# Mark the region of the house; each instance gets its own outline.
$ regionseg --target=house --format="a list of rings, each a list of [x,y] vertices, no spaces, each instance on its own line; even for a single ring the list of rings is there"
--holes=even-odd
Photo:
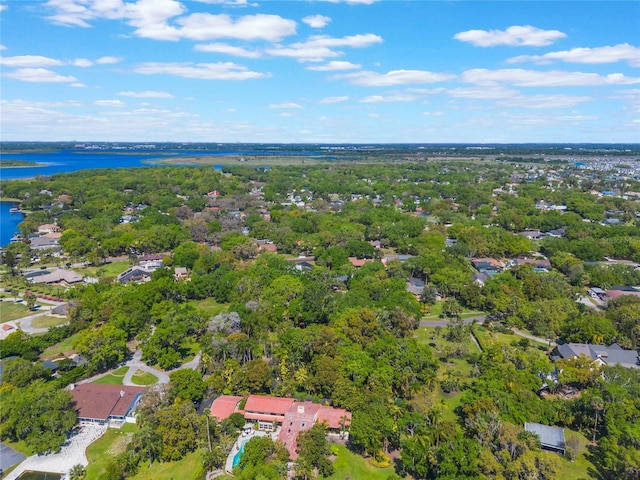
[[[58,238],[52,238],[45,236],[40,236],[42,237],[33,238],[30,243],[31,250],[59,249],[60,247]]]
[[[424,289],[425,283],[422,279],[414,277],[410,277],[407,281],[406,290],[414,295],[419,298],[422,294]]]
[[[314,257],[300,256],[293,258],[288,258],[287,261],[293,263],[296,269],[300,271],[310,271],[314,265],[314,261],[315,261]]]
[[[487,274],[496,273],[502,271],[505,267],[504,263],[498,260],[491,258],[475,258],[470,260],[476,270],[482,273],[489,273]]]
[[[356,268],[361,268],[364,264],[368,262],[373,261],[372,259],[361,259],[354,257],[348,257],[348,260],[351,265]]]
[[[278,430],[278,440],[282,441],[287,449],[292,460],[297,459],[297,439],[300,432],[308,430],[317,423],[324,423],[331,432],[343,432],[351,421],[351,413],[343,409],[322,405],[309,401],[299,402],[292,398],[257,395],[251,395],[247,399],[243,410],[238,409],[243,397],[223,395],[214,400],[211,407],[211,414],[220,421],[224,420],[234,413],[241,413],[247,421],[254,422],[259,430],[268,431]]]
[[[78,420],[83,423],[91,423],[120,425],[129,419],[133,418],[134,412],[140,400],[144,387],[88,383],[77,385],[71,385],[72,398],[78,413]]]
[[[133,281],[138,282],[145,282],[150,280],[151,273],[156,269],[151,269],[140,266],[134,266],[126,270],[117,276],[117,282],[125,284]]]
[[[83,276],[71,270],[58,269],[43,275],[32,277],[28,280],[35,284],[58,284],[68,286],[83,282]]]
[[[486,281],[491,278],[489,274],[482,272],[473,275],[472,278],[473,282],[481,287],[485,285]]]
[[[222,395],[215,399],[212,404],[210,410],[211,415],[219,421],[221,421],[229,417],[234,413],[240,412],[239,405],[244,398],[240,396]]]
[[[60,231],[59,227],[55,224],[45,224],[38,226],[37,230],[39,234],[44,235],[45,234],[58,232]]]
[[[636,296],[640,296],[640,290],[634,288],[629,286],[613,286],[608,290],[606,292],[606,297],[611,300],[617,298],[621,296],[629,295]]]
[[[189,276],[188,271],[186,267],[176,267],[174,270],[174,280],[177,281],[184,281],[189,280]]]
[[[640,364],[637,351],[633,350],[625,350],[615,343],[610,346],[573,343],[565,343],[567,344],[558,345],[554,351],[554,353],[557,357],[565,359],[585,355],[592,359],[600,365],[620,365],[626,368],[640,368]]]
[[[564,429],[556,427],[535,423],[525,423],[525,431],[535,434],[540,438],[541,447],[546,450],[558,452],[564,455],[565,451],[565,440]]]

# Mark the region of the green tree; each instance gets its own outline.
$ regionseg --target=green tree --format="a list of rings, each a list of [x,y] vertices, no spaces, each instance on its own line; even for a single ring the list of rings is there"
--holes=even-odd
[[[116,365],[122,361],[128,351],[126,343],[127,339],[127,333],[109,324],[105,324],[96,329],[86,330],[80,333],[73,346],[77,353],[83,356],[87,361],[87,367],[90,372],[96,372],[103,371]]]
[[[170,393],[173,398],[178,398],[196,403],[200,402],[202,399],[206,390],[206,386],[201,373],[194,370],[185,368],[175,371],[170,374]]]
[[[311,476],[315,478],[318,472],[323,478],[333,474],[334,469],[329,459],[331,453],[327,439],[327,428],[322,424],[316,424],[311,429],[299,433],[297,440],[297,452],[299,455],[296,466],[296,470],[306,479]]]

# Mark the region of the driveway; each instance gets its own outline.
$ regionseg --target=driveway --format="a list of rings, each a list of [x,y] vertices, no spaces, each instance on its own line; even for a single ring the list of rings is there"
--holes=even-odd
[[[5,480],[15,480],[25,471],[29,470],[34,471],[48,472],[66,474],[74,465],[79,464],[85,466],[89,464],[85,454],[86,448],[92,443],[103,435],[107,427],[103,425],[82,425],[79,432],[72,436],[57,454],[35,455],[27,458],[10,473],[5,478]]]

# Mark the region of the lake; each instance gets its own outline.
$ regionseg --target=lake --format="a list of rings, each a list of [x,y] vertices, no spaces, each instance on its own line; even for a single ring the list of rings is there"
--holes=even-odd
[[[14,234],[19,232],[17,226],[23,219],[23,215],[20,213],[11,213],[10,209],[17,206],[17,204],[9,202],[0,202],[0,246],[5,246],[9,244],[10,240],[14,235]]]

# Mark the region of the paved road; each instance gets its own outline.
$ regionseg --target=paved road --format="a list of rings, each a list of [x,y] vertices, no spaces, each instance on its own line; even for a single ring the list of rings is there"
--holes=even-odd
[[[131,381],[137,370],[142,370],[155,376],[158,378],[158,384],[165,384],[169,383],[169,375],[165,372],[149,366],[141,360],[142,354],[142,350],[138,348],[130,360],[125,363],[125,365],[130,367],[123,379],[123,385],[133,386],[137,385]]]

